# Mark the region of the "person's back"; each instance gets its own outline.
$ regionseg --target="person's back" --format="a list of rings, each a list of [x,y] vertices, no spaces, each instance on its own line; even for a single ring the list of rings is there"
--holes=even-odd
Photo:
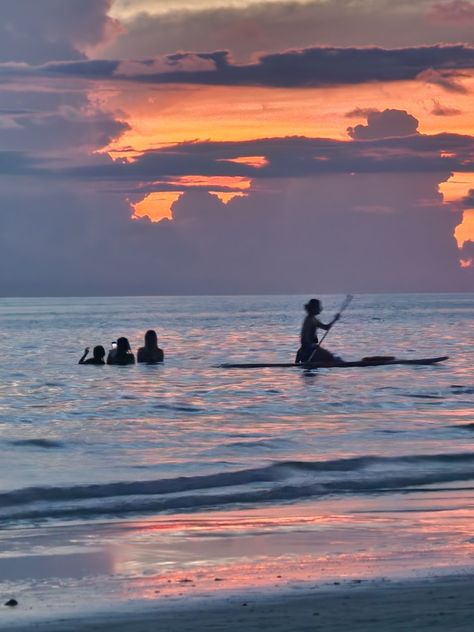
[[[137,362],[142,363],[147,363],[151,364],[163,362],[164,358],[164,353],[162,349],[158,347],[158,340],[156,332],[153,330],[148,330],[145,335],[145,342],[144,346],[138,349],[137,356]]]
[[[129,342],[127,338],[123,337],[117,339],[117,345],[116,349],[112,349],[109,353],[107,359],[107,365],[126,365],[135,363],[135,358],[131,350]]]
[[[306,348],[311,347],[318,342],[317,337],[317,330],[318,322],[314,314],[308,314],[304,319],[301,331],[300,341],[301,347]]]

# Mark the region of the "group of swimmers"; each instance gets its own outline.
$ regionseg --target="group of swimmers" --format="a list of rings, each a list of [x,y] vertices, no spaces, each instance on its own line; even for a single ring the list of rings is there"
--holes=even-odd
[[[127,337],[120,337],[113,343],[105,361],[106,351],[102,345],[95,346],[93,350],[93,354],[91,358],[86,359],[90,349],[87,347],[79,361],[79,364],[99,365],[126,365],[135,363],[135,356],[132,351]],[[149,330],[145,333],[144,340],[144,346],[139,348],[137,352],[137,362],[142,363],[154,364],[163,362],[164,358],[164,352],[158,345],[158,338],[155,330]]]
[[[331,362],[341,359],[320,346],[317,334],[318,329],[329,331],[335,322],[341,317],[337,313],[330,323],[324,324],[317,318],[323,308],[320,300],[312,298],[304,306],[307,315],[304,320],[301,331],[301,345],[297,353],[295,361],[296,364],[311,362]],[[102,365],[106,363],[110,365],[126,365],[135,363],[135,357],[131,350],[128,338],[120,337],[112,344],[112,348],[109,352],[106,361],[104,360],[106,353],[104,347],[100,345],[95,347],[93,351],[93,357],[86,359],[90,348],[85,349],[83,356],[79,359],[79,364],[89,364]],[[154,330],[148,330],[145,335],[144,346],[139,348],[137,354],[137,362],[153,364],[163,362],[164,358],[163,350],[159,348],[157,335]]]

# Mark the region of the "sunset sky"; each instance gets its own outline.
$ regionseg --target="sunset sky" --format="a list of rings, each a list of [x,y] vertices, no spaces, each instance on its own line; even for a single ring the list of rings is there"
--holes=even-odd
[[[192,293],[459,291],[474,291],[474,2],[465,0],[147,0],[0,0],[0,296]]]

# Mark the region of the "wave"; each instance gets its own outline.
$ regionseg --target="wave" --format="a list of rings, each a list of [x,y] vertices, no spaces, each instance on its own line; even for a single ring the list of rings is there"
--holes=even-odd
[[[7,441],[7,443],[14,446],[24,447],[36,447],[48,449],[60,448],[64,447],[64,444],[58,441],[39,438],[34,439],[16,440]]]
[[[292,502],[331,495],[382,493],[426,489],[431,485],[474,480],[474,452],[430,455],[412,455],[396,457],[367,456],[314,462],[284,461],[258,468],[217,472],[212,474],[162,479],[60,487],[30,487],[0,494],[0,523],[22,520],[61,519],[87,519],[103,516],[123,517],[130,514],[201,511],[210,508],[217,509],[240,505],[282,502]]]

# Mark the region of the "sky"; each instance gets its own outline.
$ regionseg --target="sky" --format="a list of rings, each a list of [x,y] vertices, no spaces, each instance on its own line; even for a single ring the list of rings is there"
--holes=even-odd
[[[325,293],[474,291],[474,0],[159,0],[0,0],[0,296],[143,295],[150,294]]]

